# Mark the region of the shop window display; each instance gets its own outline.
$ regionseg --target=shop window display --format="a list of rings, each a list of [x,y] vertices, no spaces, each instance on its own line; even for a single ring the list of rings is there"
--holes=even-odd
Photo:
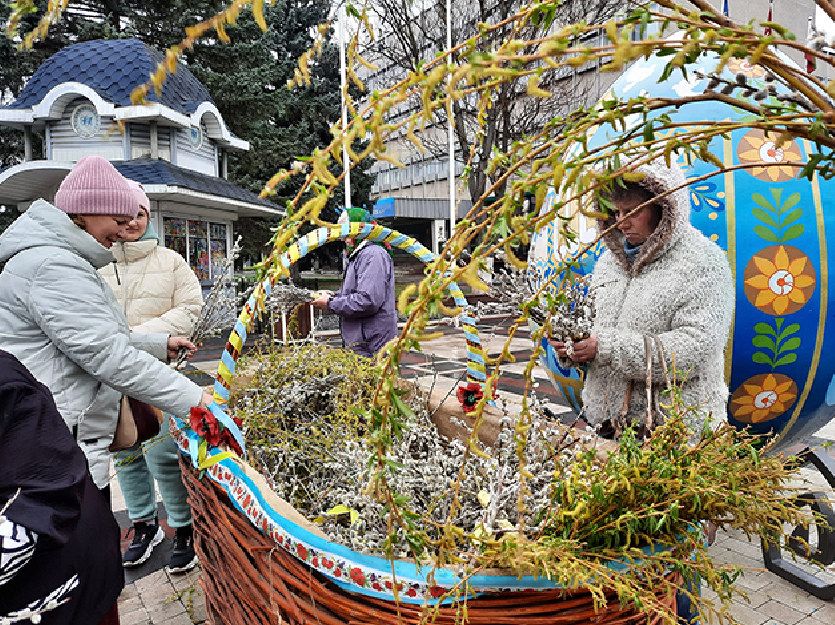
[[[227,256],[227,228],[225,224],[216,224],[212,223],[210,226],[211,266],[213,280],[222,270],[222,265],[223,261]]]
[[[209,256],[207,226],[207,222],[189,220],[188,224],[189,240],[189,256],[188,261],[200,281],[209,281],[211,278]]]
[[[169,217],[164,217],[163,221],[164,227],[164,243],[165,247],[176,251],[187,259],[186,226],[186,220],[184,219]]]
[[[163,216],[163,234],[165,247],[176,251],[183,256],[202,283],[207,283],[214,279],[222,266],[222,260],[228,255],[228,224],[207,222],[200,220],[190,220],[183,218]]]

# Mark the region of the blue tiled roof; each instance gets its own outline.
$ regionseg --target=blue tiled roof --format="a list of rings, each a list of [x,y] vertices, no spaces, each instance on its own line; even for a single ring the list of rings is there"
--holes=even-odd
[[[61,50],[42,63],[14,102],[2,108],[19,109],[29,108],[39,103],[50,90],[60,84],[68,82],[79,82],[92,88],[104,99],[118,106],[131,106],[130,94],[134,88],[147,81],[150,74],[164,58],[164,54],[136,39],[90,41],[71,45]],[[179,64],[176,73],[167,77],[160,97],[153,91],[147,96],[148,101],[158,102],[182,114],[191,114],[205,101],[213,102],[207,90],[183,65]]]
[[[265,199],[261,199],[258,195],[227,180],[176,166],[167,161],[145,158],[125,161],[112,161],[113,166],[126,178],[139,182],[145,185],[164,185],[175,186],[214,195],[247,202],[280,210],[278,205]]]

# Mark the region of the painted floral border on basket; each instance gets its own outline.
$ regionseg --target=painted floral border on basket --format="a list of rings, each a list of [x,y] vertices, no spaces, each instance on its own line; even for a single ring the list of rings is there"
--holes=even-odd
[[[234,504],[254,526],[274,540],[276,544],[345,590],[388,600],[395,599],[395,583],[398,590],[396,598],[403,603],[430,604],[453,602],[452,598],[438,599],[462,581],[457,571],[418,565],[411,561],[390,561],[379,557],[363,555],[320,537],[284,517],[270,505],[257,483],[256,472],[242,460],[217,448],[206,449],[205,476],[221,486]],[[466,589],[471,595],[492,592],[553,589],[561,587],[548,579],[497,574],[493,575],[474,575],[468,580]],[[171,434],[183,454],[189,456],[202,439],[181,420],[172,416],[170,423]],[[607,565],[616,570],[627,568],[625,564],[613,561]],[[648,555],[653,553],[654,545],[643,548]],[[434,577],[434,584],[426,581]],[[215,462],[214,457],[223,457]]]

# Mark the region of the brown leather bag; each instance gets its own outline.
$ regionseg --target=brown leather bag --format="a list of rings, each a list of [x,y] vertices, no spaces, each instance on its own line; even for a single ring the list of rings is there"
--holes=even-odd
[[[112,452],[119,451],[130,448],[159,434],[163,416],[162,410],[136,399],[123,395],[120,404],[118,423],[113,440],[108,449]]]

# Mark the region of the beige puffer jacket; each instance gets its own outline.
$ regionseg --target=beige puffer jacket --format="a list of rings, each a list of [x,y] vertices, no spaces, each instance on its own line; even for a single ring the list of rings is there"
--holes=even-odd
[[[156,238],[117,244],[110,248],[117,262],[105,266],[100,272],[116,295],[120,304],[124,309],[132,331],[147,333],[164,333],[173,336],[188,336],[202,308],[202,292],[198,279],[182,257],[177,252],[159,246]]]

